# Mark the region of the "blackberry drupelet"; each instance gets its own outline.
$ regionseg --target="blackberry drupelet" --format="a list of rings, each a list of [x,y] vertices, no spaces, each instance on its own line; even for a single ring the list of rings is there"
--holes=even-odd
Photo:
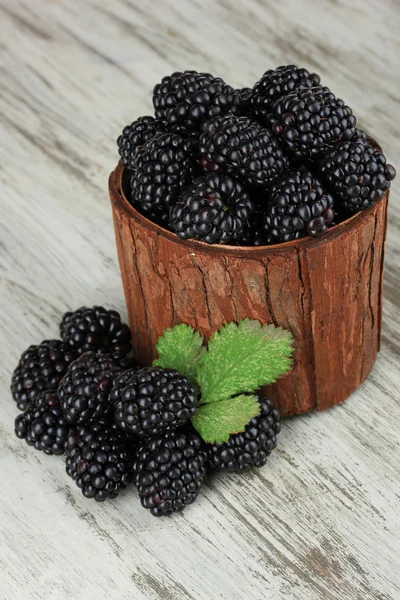
[[[276,446],[276,437],[280,430],[279,414],[277,410],[273,408],[269,400],[265,397],[260,399],[261,414],[251,420],[245,429],[245,432],[231,435],[228,442],[220,444],[207,444],[204,446],[211,468],[217,470],[225,470],[240,473],[244,473],[252,467],[260,467],[266,464],[267,459],[271,452]]]
[[[306,167],[302,166],[298,170],[292,169],[284,173],[275,183],[272,189],[269,201],[266,207],[263,222],[266,241],[270,244],[289,241],[306,235],[319,236],[325,233],[334,216],[333,203],[333,198],[324,188],[323,183],[312,174]]]
[[[313,73],[310,74],[306,69],[298,67],[294,65],[281,66],[273,70],[266,71],[259,81],[254,86],[251,94],[250,103],[252,113],[254,118],[264,125],[269,125],[270,120],[269,116],[272,111],[273,105],[279,100],[294,90],[300,88],[310,88],[320,85],[320,77]]]
[[[201,163],[206,171],[222,171],[230,174],[246,184],[268,188],[283,169],[288,166],[288,161],[273,135],[259,124],[244,116],[238,117],[228,115],[224,117],[214,119],[205,124],[200,140],[200,149]]]
[[[70,434],[66,451],[66,472],[75,482],[85,497],[94,499],[99,502],[116,498],[121,491],[132,481],[133,473],[133,464],[135,456],[135,442],[115,427],[103,422],[96,422],[75,430]]]
[[[97,355],[93,352],[87,352],[70,365],[66,374],[60,383],[58,390],[58,394],[64,415],[68,422],[80,424],[96,419],[96,420],[106,418],[112,408],[109,396],[112,386],[113,377],[121,370],[116,360],[109,356]]]
[[[386,162],[385,157],[381,151],[361,140],[341,143],[333,149],[324,157],[320,165],[320,173],[332,191],[338,204],[351,213],[370,207],[383,197],[384,193],[390,188],[391,182],[395,177],[396,173],[394,167]]]
[[[219,243],[228,244],[241,241],[249,227],[249,220],[255,212],[255,206],[249,195],[242,184],[228,176],[218,173],[214,173],[197,179],[190,187],[183,191],[178,201],[171,211],[170,216],[171,229],[182,239],[195,239],[211,244]]]
[[[185,424],[194,415],[196,404],[196,393],[186,378],[177,371],[158,367],[149,367],[119,375],[115,378],[109,401],[114,404],[114,420],[120,428],[141,437],[160,434],[174,429]]]
[[[21,356],[18,364],[12,376],[11,389],[13,398],[16,402],[19,409],[24,410],[35,398],[38,393],[47,390],[56,390],[60,381],[66,372],[69,364],[77,358],[77,353],[66,349],[64,343],[59,340],[45,340],[41,344],[30,346]]]
[[[366,132],[358,128],[356,128],[354,133],[351,139],[351,141],[356,141],[367,142],[367,136]]]
[[[139,118],[130,125],[126,126],[117,140],[118,148],[122,163],[131,171],[134,171],[134,163],[137,153],[142,150],[145,143],[160,133],[165,132],[165,129],[161,122],[150,116],[144,116]]]
[[[17,437],[26,440],[27,444],[50,455],[54,454],[57,455],[63,454],[69,431],[69,426],[63,416],[57,395],[55,391],[45,391],[38,394],[32,404],[28,406],[24,413],[17,416],[15,420],[15,432]]]
[[[272,130],[277,134],[287,149],[291,151],[297,159],[316,159],[336,145],[351,138],[355,132],[356,119],[351,110],[342,100],[337,98],[327,87],[317,87],[313,88],[298,88],[279,100],[274,104],[271,119]]]
[[[170,131],[200,131],[201,125],[210,119],[228,113],[239,114],[241,101],[239,94],[230,86],[225,83],[221,78],[217,78],[207,73],[199,73],[195,71],[186,71],[184,72],[176,72],[169,76],[164,77],[161,82],[155,86],[153,94],[153,102],[156,118],[162,121]]]
[[[197,140],[190,138],[186,139],[179,135],[169,133],[161,134],[146,144],[142,152],[137,155],[135,163],[135,171],[131,179],[131,200],[133,205],[137,207],[145,214],[154,220],[163,224],[168,222],[168,210],[177,200],[183,188],[187,186],[195,177],[198,170],[197,159]]]
[[[202,448],[203,444],[199,436],[189,433],[178,432],[166,434],[164,437],[158,436],[146,440],[138,449],[136,461],[134,465],[134,476],[143,508],[149,509],[154,516],[166,516],[182,510],[196,499],[206,472],[206,455]]]
[[[94,351],[101,354],[109,354],[118,359],[127,355],[131,348],[131,336],[129,327],[121,322],[121,318],[118,312],[112,310],[108,310],[100,306],[93,306],[92,308],[82,307],[75,311],[65,313],[60,324],[60,333],[65,345],[70,350],[82,354],[89,351]]]

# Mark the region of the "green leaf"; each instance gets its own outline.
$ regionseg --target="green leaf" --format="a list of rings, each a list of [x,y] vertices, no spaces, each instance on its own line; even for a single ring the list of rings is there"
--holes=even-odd
[[[240,393],[247,392],[252,393],[264,385],[271,384],[291,368],[292,338],[290,332],[272,325],[261,325],[258,321],[245,319],[238,324],[230,323],[222,327],[220,331],[214,334],[208,345],[208,351],[204,353],[201,366],[198,375],[198,380],[202,393],[202,403],[206,404],[228,399]]]
[[[234,398],[212,404],[202,405],[196,412],[192,420],[193,425],[205,442],[213,443],[222,443],[228,441],[230,434],[242,432],[251,419],[260,414],[260,405],[258,399],[254,396],[241,395]]]
[[[162,337],[158,338],[157,349],[159,358],[154,361],[153,365],[177,370],[188,378],[192,383],[196,382],[198,370],[204,350],[203,343],[203,337],[191,327],[185,324],[181,324],[171,329],[167,329]]]

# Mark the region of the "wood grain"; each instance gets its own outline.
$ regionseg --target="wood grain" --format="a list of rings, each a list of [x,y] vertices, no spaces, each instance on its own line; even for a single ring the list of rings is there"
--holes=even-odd
[[[398,600],[400,596],[399,400],[400,322],[399,264],[400,248],[400,186],[395,180],[389,204],[381,351],[370,377],[345,403],[323,412],[285,419],[277,448],[264,468],[243,477],[217,475],[208,479],[197,502],[176,519],[156,520],[140,507],[135,490],[128,490],[113,503],[97,505],[85,499],[65,475],[63,458],[43,456],[13,436],[14,405],[9,394],[9,380],[19,356],[28,345],[58,335],[57,325],[63,310],[100,303],[126,313],[106,181],[117,160],[115,140],[123,126],[139,115],[152,114],[150,91],[163,75],[189,67],[219,74],[236,87],[250,85],[268,68],[293,62],[317,71],[325,82],[356,111],[361,126],[381,143],[390,162],[399,168],[400,13],[393,0],[322,0],[312,3],[302,0],[228,2],[224,0],[154,0],[148,3],[135,0],[0,0],[0,303],[1,325],[0,363],[1,407],[0,434],[0,600],[271,600]],[[258,289],[253,287],[252,306],[259,307]],[[225,278],[222,289],[230,291],[235,283]],[[363,258],[368,271],[372,254]],[[235,303],[224,307],[234,315]]]

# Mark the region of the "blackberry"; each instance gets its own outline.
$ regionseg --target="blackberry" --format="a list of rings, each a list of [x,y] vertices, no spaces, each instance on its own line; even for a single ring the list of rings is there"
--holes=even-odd
[[[174,429],[186,423],[194,415],[196,404],[196,394],[186,378],[177,371],[158,367],[152,367],[121,374],[115,378],[109,401],[114,402],[114,415],[115,421],[120,428],[141,437],[160,434]]]
[[[121,161],[125,167],[131,171],[134,171],[134,162],[137,154],[143,147],[146,142],[152,139],[156,135],[165,131],[165,130],[161,122],[156,120],[150,116],[144,116],[139,118],[130,125],[126,126],[123,130],[121,135],[117,138],[117,143]]]
[[[138,449],[136,461],[134,465],[134,476],[143,508],[149,509],[154,516],[166,516],[182,510],[196,499],[206,472],[206,455],[202,448],[202,441],[198,436],[190,433],[177,432],[167,434],[163,437],[157,436],[146,440]]]
[[[241,101],[238,93],[230,86],[225,83],[221,78],[217,78],[207,73],[199,73],[195,71],[187,71],[183,72],[176,72],[169,76],[164,77],[161,82],[155,86],[153,94],[153,102],[156,118],[162,121],[170,131],[199,130],[202,124],[212,118],[228,113],[239,114]]]
[[[140,210],[154,220],[163,223],[168,221],[168,208],[175,203],[182,189],[190,183],[195,176],[197,168],[196,162],[197,142],[192,138],[185,139],[179,135],[169,133],[161,134],[146,144],[142,152],[136,157],[135,166],[135,171],[131,179],[131,201],[134,206],[138,206]]]
[[[196,239],[211,244],[217,243],[228,244],[242,239],[249,226],[249,220],[255,211],[255,206],[241,183],[223,174],[215,173],[198,179],[187,189],[181,195],[178,201],[171,211],[170,216],[170,224],[172,229],[181,239]]]
[[[109,356],[97,355],[93,352],[88,352],[71,364],[58,389],[58,394],[63,412],[66,419],[69,423],[81,424],[94,419],[101,419],[107,417],[111,408],[111,404],[109,400],[109,394],[111,390],[113,377],[120,371],[117,361]]]
[[[388,190],[396,174],[394,167],[386,162],[385,157],[380,150],[374,148],[366,142],[361,140],[341,143],[330,151],[323,159],[320,165],[320,173],[329,186],[339,205],[349,212],[353,213],[371,206],[383,197],[384,193]]]
[[[101,354],[109,354],[118,359],[127,355],[131,348],[131,336],[129,327],[122,323],[119,313],[113,310],[108,310],[100,306],[93,306],[92,308],[82,307],[73,312],[66,312],[63,317],[60,326],[60,333],[65,345],[70,350],[82,354],[89,351],[94,351]]]
[[[33,401],[38,393],[48,389],[52,390],[56,390],[60,381],[66,372],[69,364],[77,358],[77,354],[72,351],[66,350],[64,343],[59,340],[44,340],[40,345],[31,345],[21,356],[17,366],[12,376],[11,387],[12,396],[20,410],[25,410],[29,404]]]
[[[267,243],[285,242],[296,239],[305,235],[318,236],[325,234],[328,225],[332,222],[334,215],[332,196],[326,192],[322,183],[306,167],[302,166],[298,170],[294,169],[288,171],[277,180],[272,189],[269,202],[265,209],[264,220],[264,230]]]
[[[260,399],[260,403],[261,411],[260,415],[252,419],[246,427],[244,432],[231,435],[228,442],[220,444],[206,444],[205,449],[208,458],[209,464],[212,469],[230,471],[240,473],[244,473],[252,467],[261,467],[266,464],[267,458],[276,446],[276,437],[280,430],[279,414],[277,410],[273,408],[270,401],[265,397]]]
[[[236,177],[245,184],[268,188],[283,169],[288,166],[288,162],[273,135],[259,124],[244,116],[238,117],[228,115],[221,118],[214,119],[205,124],[204,131],[200,137],[200,148],[201,162],[205,171],[224,171]]]
[[[313,88],[299,88],[280,99],[274,104],[271,119],[272,130],[278,135],[286,147],[299,159],[315,159],[342,141],[349,140],[355,133],[356,119],[351,110],[342,100],[337,98],[327,87],[317,87]]]
[[[85,497],[94,499],[99,502],[116,498],[121,491],[132,481],[135,452],[134,442],[118,429],[108,425],[104,422],[97,422],[73,431],[69,437],[66,452],[66,472],[75,482]]]
[[[59,455],[64,453],[64,448],[67,441],[69,430],[69,426],[63,416],[57,395],[55,391],[45,391],[38,394],[33,403],[27,408],[23,414],[18,415],[15,421],[15,433],[18,438],[26,440],[27,444],[50,455],[54,454]]]
[[[265,125],[269,125],[269,116],[275,103],[283,97],[295,90],[299,88],[311,88],[320,85],[320,77],[313,73],[310,74],[306,69],[298,67],[294,65],[281,66],[273,70],[267,70],[253,88],[250,99],[250,104],[252,113],[255,119]]]

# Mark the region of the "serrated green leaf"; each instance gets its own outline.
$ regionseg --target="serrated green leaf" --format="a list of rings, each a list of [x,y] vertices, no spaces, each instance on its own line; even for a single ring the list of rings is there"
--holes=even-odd
[[[153,365],[177,370],[188,378],[192,383],[196,383],[197,375],[198,370],[204,350],[203,343],[204,339],[191,327],[185,324],[181,324],[165,331],[163,337],[158,338],[157,349],[160,358],[154,360]]]
[[[198,381],[202,391],[202,400],[203,404],[218,402],[244,392],[252,393],[264,385],[271,384],[291,368],[292,338],[290,332],[272,325],[261,325],[258,321],[245,319],[238,324],[230,323],[222,327],[220,331],[214,334],[208,345],[208,351],[204,353],[198,376]]]
[[[240,395],[230,399],[211,404],[202,405],[196,412],[192,420],[193,425],[205,442],[213,443],[222,443],[228,441],[230,434],[242,432],[251,419],[260,414],[260,406],[257,396]]]

